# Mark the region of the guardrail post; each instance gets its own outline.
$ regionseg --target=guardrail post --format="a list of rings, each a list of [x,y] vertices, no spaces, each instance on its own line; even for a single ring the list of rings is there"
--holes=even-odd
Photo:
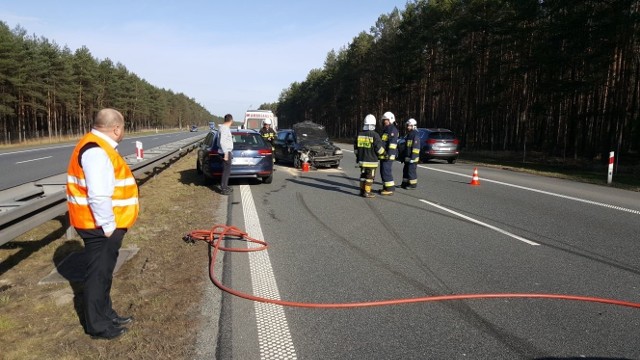
[[[77,237],[77,232],[76,232],[74,227],[70,224],[69,214],[68,213],[64,215],[64,220],[62,220],[62,225],[67,228],[66,229],[66,239],[69,240],[73,239]]]
[[[607,184],[611,184],[612,182],[613,169],[614,161],[614,152],[612,151],[611,150],[609,158],[608,173],[608,177]]]

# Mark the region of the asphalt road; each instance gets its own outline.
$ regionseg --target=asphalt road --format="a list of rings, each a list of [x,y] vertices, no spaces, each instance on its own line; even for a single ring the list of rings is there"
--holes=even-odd
[[[346,152],[341,169],[314,170],[304,173],[286,166],[278,166],[271,185],[231,179],[235,191],[228,199],[227,222],[269,242],[268,251],[249,253],[225,253],[221,277],[226,285],[253,294],[297,302],[346,303],[457,294],[525,293],[538,294],[564,294],[608,298],[640,303],[640,193],[479,167],[480,186],[469,185],[474,166],[433,162],[419,165],[419,189],[411,191],[398,188],[394,196],[365,199],[358,196],[359,173],[352,153]],[[434,302],[349,309],[313,309],[275,306],[224,295],[217,344],[217,357],[223,359],[481,359],[640,358],[640,309],[588,302],[542,299],[483,299]],[[397,184],[401,179],[401,163],[393,165]],[[227,241],[228,245],[240,246],[239,241]],[[381,188],[378,174],[375,188]]]
[[[66,172],[70,155],[76,143],[74,143],[61,145],[39,147],[30,149],[8,150],[0,152],[0,169],[2,169],[2,175],[0,179],[0,191],[22,184],[39,180],[51,176]],[[135,142],[140,140],[143,144],[143,149],[148,149],[194,136],[205,136],[207,132],[181,132],[179,133],[157,134],[141,136],[127,136],[118,147],[119,153],[125,157],[136,152]]]

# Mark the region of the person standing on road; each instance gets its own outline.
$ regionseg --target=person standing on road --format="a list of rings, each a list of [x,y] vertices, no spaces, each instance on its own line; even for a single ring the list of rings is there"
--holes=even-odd
[[[259,132],[262,137],[265,141],[271,145],[273,157],[273,161],[275,162],[275,157],[274,150],[275,152],[274,142],[277,135],[275,130],[271,127],[272,123],[272,119],[266,119],[264,120],[262,125],[263,125]]]
[[[358,135],[354,144],[354,151],[356,155],[356,161],[361,170],[360,183],[360,196],[368,198],[374,198],[375,196],[371,191],[375,176],[375,171],[378,166],[379,158],[385,154],[384,145],[379,135],[375,130],[376,120],[374,116],[370,114],[365,117],[363,129]]]
[[[420,147],[420,137],[418,132],[416,129],[417,123],[415,119],[411,118],[406,122],[406,127],[407,133],[405,137],[405,147],[402,155],[404,164],[403,171],[403,178],[401,186],[404,189],[416,189],[417,185],[417,165],[419,161]]]
[[[230,195],[233,190],[228,185],[231,167],[233,144],[233,140],[230,128],[233,121],[233,118],[231,114],[227,114],[224,118],[224,122],[219,127],[218,143],[219,153],[223,154],[223,171],[220,186],[220,193],[223,195]]]
[[[397,155],[397,149],[398,131],[395,125],[395,117],[393,113],[389,112],[385,112],[382,117],[384,126],[381,138],[385,148],[386,153],[380,160],[380,170],[383,186],[379,193],[382,195],[393,195],[395,186],[393,177],[392,168]]]
[[[264,120],[262,125],[263,125],[259,132],[263,139],[273,146],[273,143],[276,137],[276,133],[274,129],[271,127],[272,123],[272,119],[266,119]]]
[[[135,222],[139,212],[138,189],[136,181],[129,167],[116,149],[124,136],[124,116],[116,110],[107,108],[99,111],[94,120],[91,131],[81,138],[72,153],[68,166],[66,191],[70,222],[84,242],[87,265],[83,294],[83,308],[85,324],[85,332],[94,338],[105,339],[115,339],[129,330],[122,325],[130,324],[134,318],[130,316],[120,316],[113,308],[110,294],[115,266],[125,233]]]

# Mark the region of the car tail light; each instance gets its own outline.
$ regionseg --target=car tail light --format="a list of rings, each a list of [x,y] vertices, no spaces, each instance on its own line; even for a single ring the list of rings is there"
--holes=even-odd
[[[425,143],[428,144],[434,144],[438,141],[434,139],[427,139]]]
[[[258,149],[258,154],[264,156],[268,155],[272,155],[272,150],[270,149],[260,149],[259,151]]]
[[[456,137],[453,141],[454,144],[457,145],[459,144],[459,141]]]

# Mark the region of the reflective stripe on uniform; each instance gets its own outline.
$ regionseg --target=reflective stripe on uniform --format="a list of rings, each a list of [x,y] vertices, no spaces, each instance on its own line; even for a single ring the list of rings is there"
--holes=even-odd
[[[377,168],[378,166],[378,162],[366,162],[363,161],[359,162],[359,164],[360,167],[373,168]]]
[[[88,205],[88,202],[86,197],[82,197],[67,195],[67,201],[74,204],[86,206]]]
[[[129,206],[138,204],[138,198],[131,198],[127,199],[112,200],[112,206],[115,207]],[[87,206],[89,205],[87,197],[83,197],[67,195],[67,201],[74,204],[78,205]]]
[[[131,177],[120,180],[116,180],[115,182],[115,186],[120,187],[135,185],[136,185],[136,181],[135,178]]]
[[[74,176],[68,175],[67,176],[67,183],[75,184],[86,188],[86,183],[84,179],[81,179]]]

